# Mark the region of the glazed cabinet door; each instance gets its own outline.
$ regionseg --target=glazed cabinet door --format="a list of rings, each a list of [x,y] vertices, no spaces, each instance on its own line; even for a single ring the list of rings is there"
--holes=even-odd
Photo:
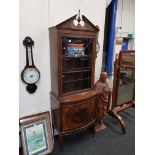
[[[80,91],[91,89],[93,86],[94,76],[93,71],[94,73],[94,60],[95,54],[94,56],[95,44],[95,36],[91,35],[91,36],[67,34],[61,34],[60,37],[60,41],[61,41],[60,45],[59,70],[60,80],[59,82],[61,83],[59,87],[61,91],[60,91],[63,96],[69,94],[71,94],[77,92],[82,92]]]

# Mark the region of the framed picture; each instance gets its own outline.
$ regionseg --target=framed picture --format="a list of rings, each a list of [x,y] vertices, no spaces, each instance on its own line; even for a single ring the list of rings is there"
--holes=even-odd
[[[23,155],[44,155],[49,153],[52,151],[53,145],[52,132],[51,127],[50,116],[49,112],[46,112],[42,113],[24,117],[20,119],[20,123],[21,141]]]

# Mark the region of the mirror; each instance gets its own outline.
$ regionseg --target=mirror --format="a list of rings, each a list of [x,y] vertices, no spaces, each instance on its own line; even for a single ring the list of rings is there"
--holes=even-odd
[[[124,67],[120,67],[120,75],[118,89],[118,94],[117,105],[120,105],[125,103],[130,102],[134,100],[134,69],[132,68]]]
[[[109,114],[113,117],[117,119],[121,126],[123,134],[124,133],[126,133],[125,123],[119,114],[119,112],[131,107],[135,107],[135,66],[135,51],[133,50],[123,50],[125,51],[120,51],[119,55],[117,56],[114,64],[114,77],[113,84],[112,101],[112,105],[110,111],[109,109]]]

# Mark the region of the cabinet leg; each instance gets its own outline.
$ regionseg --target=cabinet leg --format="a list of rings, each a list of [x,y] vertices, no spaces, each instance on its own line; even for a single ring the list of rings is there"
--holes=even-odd
[[[59,144],[60,152],[63,152],[63,136],[61,135],[59,135]]]
[[[111,116],[117,119],[121,126],[123,134],[127,133],[126,132],[125,124],[121,116],[119,115],[118,114],[118,113],[112,110],[110,110],[109,113]]]
[[[96,124],[92,125],[92,137],[96,136],[95,135],[95,125]]]
[[[55,131],[54,128],[54,124],[52,123],[53,135],[55,134],[54,131]]]

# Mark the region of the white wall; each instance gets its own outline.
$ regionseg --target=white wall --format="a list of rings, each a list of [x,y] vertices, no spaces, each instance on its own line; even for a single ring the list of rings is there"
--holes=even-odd
[[[41,80],[37,83],[38,89],[34,94],[30,94],[25,90],[25,86],[20,79],[19,89],[20,93],[20,116],[22,116],[43,111],[49,110],[50,106],[50,100],[49,96],[50,88],[50,61],[49,48],[48,27],[54,26],[72,16],[76,14],[79,8],[81,9],[81,13],[85,15],[92,23],[100,27],[99,38],[99,42],[101,47],[100,51],[97,56],[96,62],[95,75],[95,81],[99,80],[100,71],[101,73],[102,57],[102,52],[104,32],[105,9],[106,5],[106,0],[59,0],[21,0],[20,3],[20,41],[19,39],[20,45],[20,74],[26,63],[25,56],[25,49],[22,43],[23,39],[28,35],[35,41],[35,44],[33,52],[34,54],[34,60],[35,64],[40,71],[41,75]]]
[[[26,36],[31,36],[35,43],[33,50],[34,60],[36,67],[40,70],[41,76],[40,80],[37,84],[38,88],[34,94],[29,94],[26,90],[26,85],[20,80],[19,86],[19,90],[20,94],[19,95],[19,108],[20,116],[29,115],[27,114],[37,113],[49,109],[50,97],[49,99],[50,85],[50,65],[49,56],[48,29],[48,1],[46,0],[24,0],[20,1],[20,34],[19,39],[20,37],[19,44],[20,44],[19,49],[20,49],[19,53],[20,57],[19,56],[20,64],[20,74],[26,63],[25,49],[22,42]]]
[[[121,32],[134,33],[135,31],[135,0],[118,0],[117,16],[116,17],[116,27],[118,26],[122,27],[122,28]]]
[[[128,33],[130,33],[134,34],[135,32],[135,0],[118,0],[118,5],[116,17],[116,38],[118,36],[123,37],[127,37]],[[115,52],[113,61],[114,59],[115,61],[115,54],[119,53],[122,48],[122,45],[115,45]],[[133,39],[129,41],[128,46],[128,50],[133,50],[134,48],[134,39]],[[121,29],[117,29],[119,27],[121,27]]]

